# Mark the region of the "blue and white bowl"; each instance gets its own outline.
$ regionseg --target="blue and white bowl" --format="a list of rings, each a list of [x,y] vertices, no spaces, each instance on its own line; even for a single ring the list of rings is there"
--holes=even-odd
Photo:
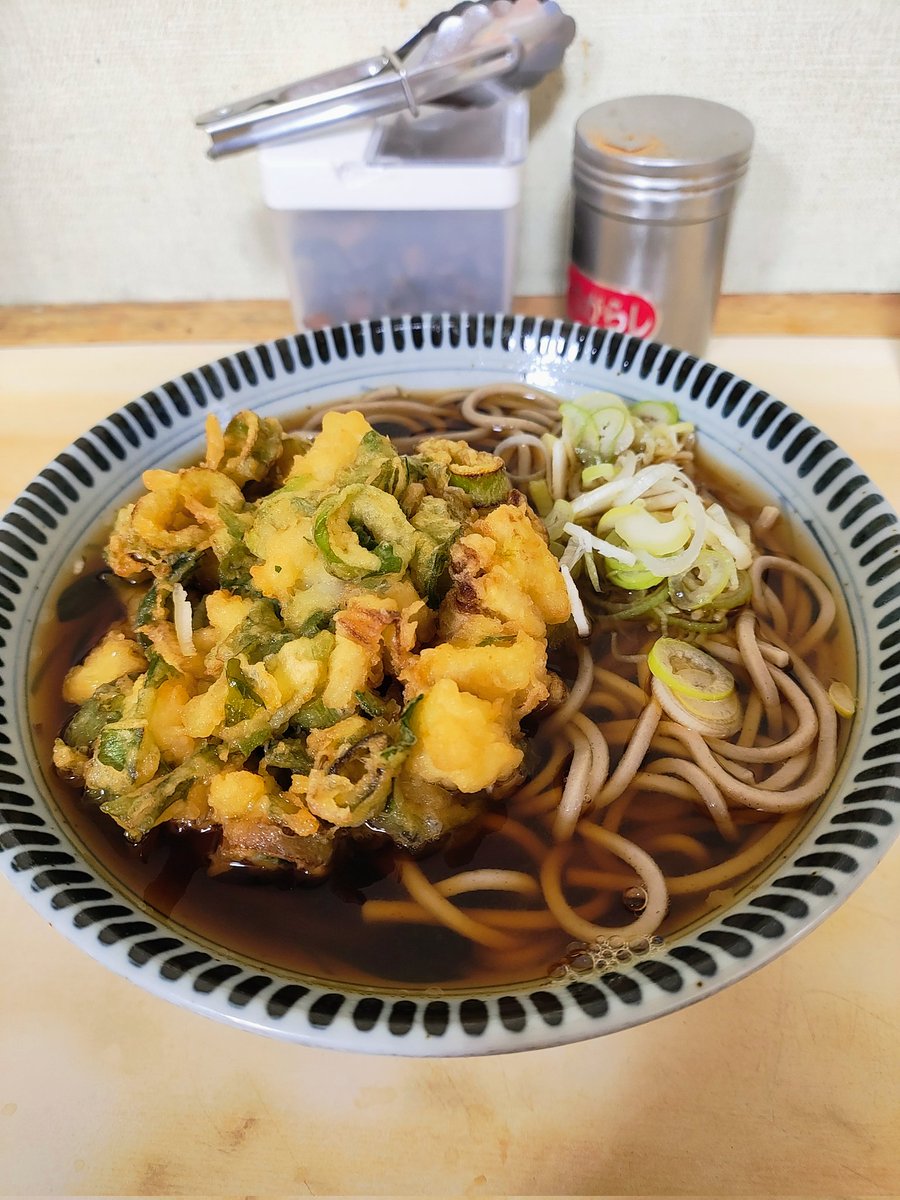
[[[900,795],[900,538],[896,516],[874,484],[827,436],[786,405],[733,374],[675,349],[593,328],[525,317],[444,315],[385,319],[277,340],[203,366],[136,399],[84,434],[30,483],[0,523],[0,866],[14,888],[59,931],[97,960],[157,995],[220,1020],[296,1042],[367,1052],[440,1056],[494,1053],[570,1042],[622,1029],[678,1009],[735,982],[773,958],[835,910],[873,869],[896,834],[895,808]],[[443,992],[391,989],[370,992],[359,986],[289,975],[222,951],[145,905],[84,849],[53,801],[47,765],[36,752],[29,706],[29,672],[34,638],[60,580],[87,541],[131,493],[143,469],[179,466],[202,451],[204,418],[211,410],[226,418],[243,406],[281,418],[311,404],[393,383],[409,388],[465,387],[505,378],[528,382],[567,397],[588,389],[610,389],[628,398],[673,400],[698,427],[703,444],[720,464],[782,499],[787,512],[807,526],[841,586],[855,645],[859,707],[836,779],[796,840],[725,910],[627,966],[564,982]]]

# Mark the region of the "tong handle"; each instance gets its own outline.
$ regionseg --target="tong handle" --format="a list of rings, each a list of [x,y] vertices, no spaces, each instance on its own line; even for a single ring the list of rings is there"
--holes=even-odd
[[[352,85],[374,76],[384,69],[386,60],[380,55],[365,59],[269,90],[202,114],[195,119],[195,124],[201,128],[217,126],[224,122],[262,112],[290,101]]]
[[[518,66],[522,52],[521,44],[513,38],[495,44],[467,52],[451,60],[407,72],[395,55],[387,54],[267,92],[205,115],[196,121],[210,136],[209,158],[219,158],[266,143],[293,138],[343,121],[387,115],[407,108],[415,114],[418,105],[432,102],[461,88],[504,75]],[[331,85],[322,90],[323,80]]]

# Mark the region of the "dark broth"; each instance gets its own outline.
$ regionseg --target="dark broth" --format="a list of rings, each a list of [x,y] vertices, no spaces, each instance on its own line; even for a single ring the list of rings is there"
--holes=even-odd
[[[148,907],[204,940],[276,970],[362,984],[441,986],[492,984],[544,978],[565,955],[573,937],[562,930],[534,935],[533,952],[511,961],[475,946],[442,926],[363,922],[360,905],[367,899],[406,899],[391,851],[344,841],[327,880],[316,885],[299,884],[284,877],[263,881],[239,869],[217,877],[207,876],[204,861],[216,835],[156,830],[139,846],[129,844],[119,828],[55,774],[51,764],[51,745],[72,710],[61,701],[62,680],[69,667],[79,661],[121,611],[114,590],[104,581],[98,559],[66,584],[35,638],[30,703],[35,740],[46,777],[64,821],[100,870]],[[486,867],[533,871],[533,865],[513,840],[477,824],[458,832],[419,863],[429,878],[436,881],[460,870]],[[840,607],[837,627],[812,664],[825,684],[840,678],[854,688],[853,652],[846,616]],[[660,934],[672,934],[725,903],[746,878],[711,896],[675,897]],[[765,499],[704,463],[698,471],[732,511],[754,516]],[[825,575],[824,564],[793,528],[779,530],[780,549]],[[727,859],[743,843],[725,845],[707,816],[697,821],[696,836],[713,851],[714,863]],[[594,660],[633,679],[636,668],[612,656],[608,632],[593,636]],[[512,894],[480,894],[470,902],[479,907],[525,908],[534,904]],[[527,762],[533,775],[539,770],[549,751],[533,717]],[[618,895],[599,923],[626,926],[630,917]],[[676,855],[657,855],[663,873],[681,874],[695,868]],[[571,681],[574,661],[569,649],[551,656],[551,666]],[[640,843],[640,827],[626,820],[621,832]],[[773,819],[742,826],[742,841]],[[573,903],[587,898],[587,893],[572,892]],[[531,825],[547,841],[542,825]],[[502,804],[490,811],[503,814]]]

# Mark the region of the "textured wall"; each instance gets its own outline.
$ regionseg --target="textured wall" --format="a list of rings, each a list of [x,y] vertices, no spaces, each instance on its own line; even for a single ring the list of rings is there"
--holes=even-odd
[[[192,128],[193,115],[211,106],[400,42],[439,7],[442,0],[131,0],[0,0],[0,303],[280,296],[285,291],[258,191],[253,155],[213,165],[204,158],[204,138]],[[645,91],[682,92],[718,99],[745,111],[757,125],[757,147],[733,232],[725,285],[729,291],[892,290],[900,287],[900,256],[895,219],[900,155],[897,66],[900,56],[900,0],[563,0],[580,26],[561,77],[545,83],[534,98],[518,290],[532,294],[561,288],[572,126],[580,110],[604,98]]]

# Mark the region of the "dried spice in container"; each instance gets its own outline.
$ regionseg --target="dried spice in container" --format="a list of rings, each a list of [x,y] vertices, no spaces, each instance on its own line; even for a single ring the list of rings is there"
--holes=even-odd
[[[648,95],[608,101],[585,111],[576,124],[573,169],[574,204],[572,248],[568,293],[568,317],[631,335],[655,338],[701,355],[705,350],[719,293],[730,218],[739,182],[747,170],[753,138],[753,125],[735,109],[708,101],[684,96]]]

